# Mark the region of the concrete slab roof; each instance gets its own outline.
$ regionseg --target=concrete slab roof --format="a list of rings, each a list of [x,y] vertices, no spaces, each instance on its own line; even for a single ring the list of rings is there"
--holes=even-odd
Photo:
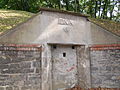
[[[45,11],[52,12],[56,12],[66,14],[77,16],[85,17],[86,18],[90,16],[88,15],[87,15],[75,12],[63,10],[54,9],[50,8],[40,8],[40,11]]]
[[[49,8],[40,8],[40,11],[43,11],[54,12],[66,14],[77,16],[84,17],[86,18],[91,22],[99,26],[112,33],[118,36],[120,36],[120,23],[118,22],[113,21],[109,20],[102,19],[90,18],[89,17],[91,16],[83,14],[70,11],[61,10]]]
[[[19,24],[15,25],[16,26],[7,31],[1,34],[0,35],[0,36],[4,35],[8,32],[19,26],[24,23],[26,23],[31,19],[38,15],[43,11],[54,12],[56,12],[66,14],[77,16],[84,17],[86,18],[91,22],[109,31],[118,36],[120,36],[120,23],[119,22],[115,22],[108,20],[93,19],[89,19],[89,16],[87,15],[82,14],[74,12],[67,11],[61,10],[52,9],[48,8],[40,8],[40,11],[42,11],[37,14],[33,15],[31,15],[31,17],[29,19],[24,22],[23,22]]]

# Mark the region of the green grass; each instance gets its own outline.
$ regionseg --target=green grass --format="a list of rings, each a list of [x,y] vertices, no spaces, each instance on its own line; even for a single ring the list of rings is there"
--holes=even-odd
[[[101,19],[89,18],[90,21],[97,24],[98,25],[113,33],[119,36],[120,36],[120,22],[110,21],[112,20]]]
[[[35,14],[33,14],[29,12],[22,11],[10,10],[0,10],[0,34],[12,28],[18,24],[25,21],[29,18],[34,15]]]

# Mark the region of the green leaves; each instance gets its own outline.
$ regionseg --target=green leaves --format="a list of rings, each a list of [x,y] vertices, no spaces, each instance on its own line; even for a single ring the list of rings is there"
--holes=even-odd
[[[0,8],[8,9],[21,10],[32,12],[36,13],[37,12],[38,12],[40,7],[57,8],[55,9],[67,10],[71,11],[78,12],[86,14],[88,14],[92,17],[97,18],[114,20],[119,21],[118,19],[119,15],[118,10],[120,8],[119,6],[119,2],[120,4],[119,0],[0,0]]]

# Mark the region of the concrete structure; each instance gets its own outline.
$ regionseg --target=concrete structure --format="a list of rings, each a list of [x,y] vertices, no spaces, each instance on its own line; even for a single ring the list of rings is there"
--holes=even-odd
[[[107,82],[105,78],[101,80],[102,77],[98,73],[98,67],[93,65],[97,62],[93,61],[96,60],[96,59],[101,61],[103,59],[97,59],[98,57],[99,55],[94,53],[94,49],[93,48],[91,52],[90,46],[92,49],[94,45],[111,45],[108,47],[117,47],[111,50],[120,51],[119,45],[120,43],[120,37],[110,32],[95,24],[88,21],[87,16],[76,13],[71,12],[61,11],[50,9],[41,9],[40,13],[39,13],[31,18],[27,21],[10,30],[10,31],[5,33],[1,35],[0,40],[1,44],[12,44],[10,43],[17,44],[38,44],[42,45],[42,50],[41,63],[42,61],[41,69],[42,67],[41,73],[42,71],[41,80],[42,78],[41,88],[34,90],[63,90],[69,88],[71,88],[78,85],[84,88],[98,87],[119,88],[120,88],[120,69],[117,69],[117,71],[116,75],[113,75],[113,73],[108,74],[105,73],[101,75],[106,77],[111,75],[111,77],[110,77]],[[120,68],[119,66],[120,64],[119,59],[120,55],[118,52],[118,56],[115,62],[116,68]],[[109,85],[109,79],[112,81]],[[98,80],[97,76],[98,76],[100,80]],[[93,60],[93,55],[95,57]],[[110,55],[108,52],[108,56]],[[91,64],[93,64],[92,68]],[[113,60],[112,57],[111,60]],[[112,48],[107,48],[110,49]]]

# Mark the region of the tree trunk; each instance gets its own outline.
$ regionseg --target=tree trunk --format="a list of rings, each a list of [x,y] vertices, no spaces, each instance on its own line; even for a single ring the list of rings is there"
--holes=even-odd
[[[61,4],[60,0],[57,0],[58,8],[61,9]]]
[[[79,0],[76,0],[77,6],[77,12],[80,12],[80,7]]]
[[[98,6],[98,1],[95,1],[95,15],[94,13],[95,17],[94,15],[95,19],[96,17]]]
[[[66,6],[66,10],[69,10],[69,0],[65,0]]]
[[[106,19],[107,15],[107,6],[108,0],[106,0],[104,1],[103,12],[103,19]]]
[[[110,11],[110,20],[112,20],[114,7],[114,4],[113,4]],[[114,3],[114,0],[113,1]]]
[[[98,17],[100,18],[101,12],[101,0],[99,0],[99,13]]]
[[[92,4],[92,0],[90,2],[90,16],[93,17],[93,12],[92,7],[93,9]]]

